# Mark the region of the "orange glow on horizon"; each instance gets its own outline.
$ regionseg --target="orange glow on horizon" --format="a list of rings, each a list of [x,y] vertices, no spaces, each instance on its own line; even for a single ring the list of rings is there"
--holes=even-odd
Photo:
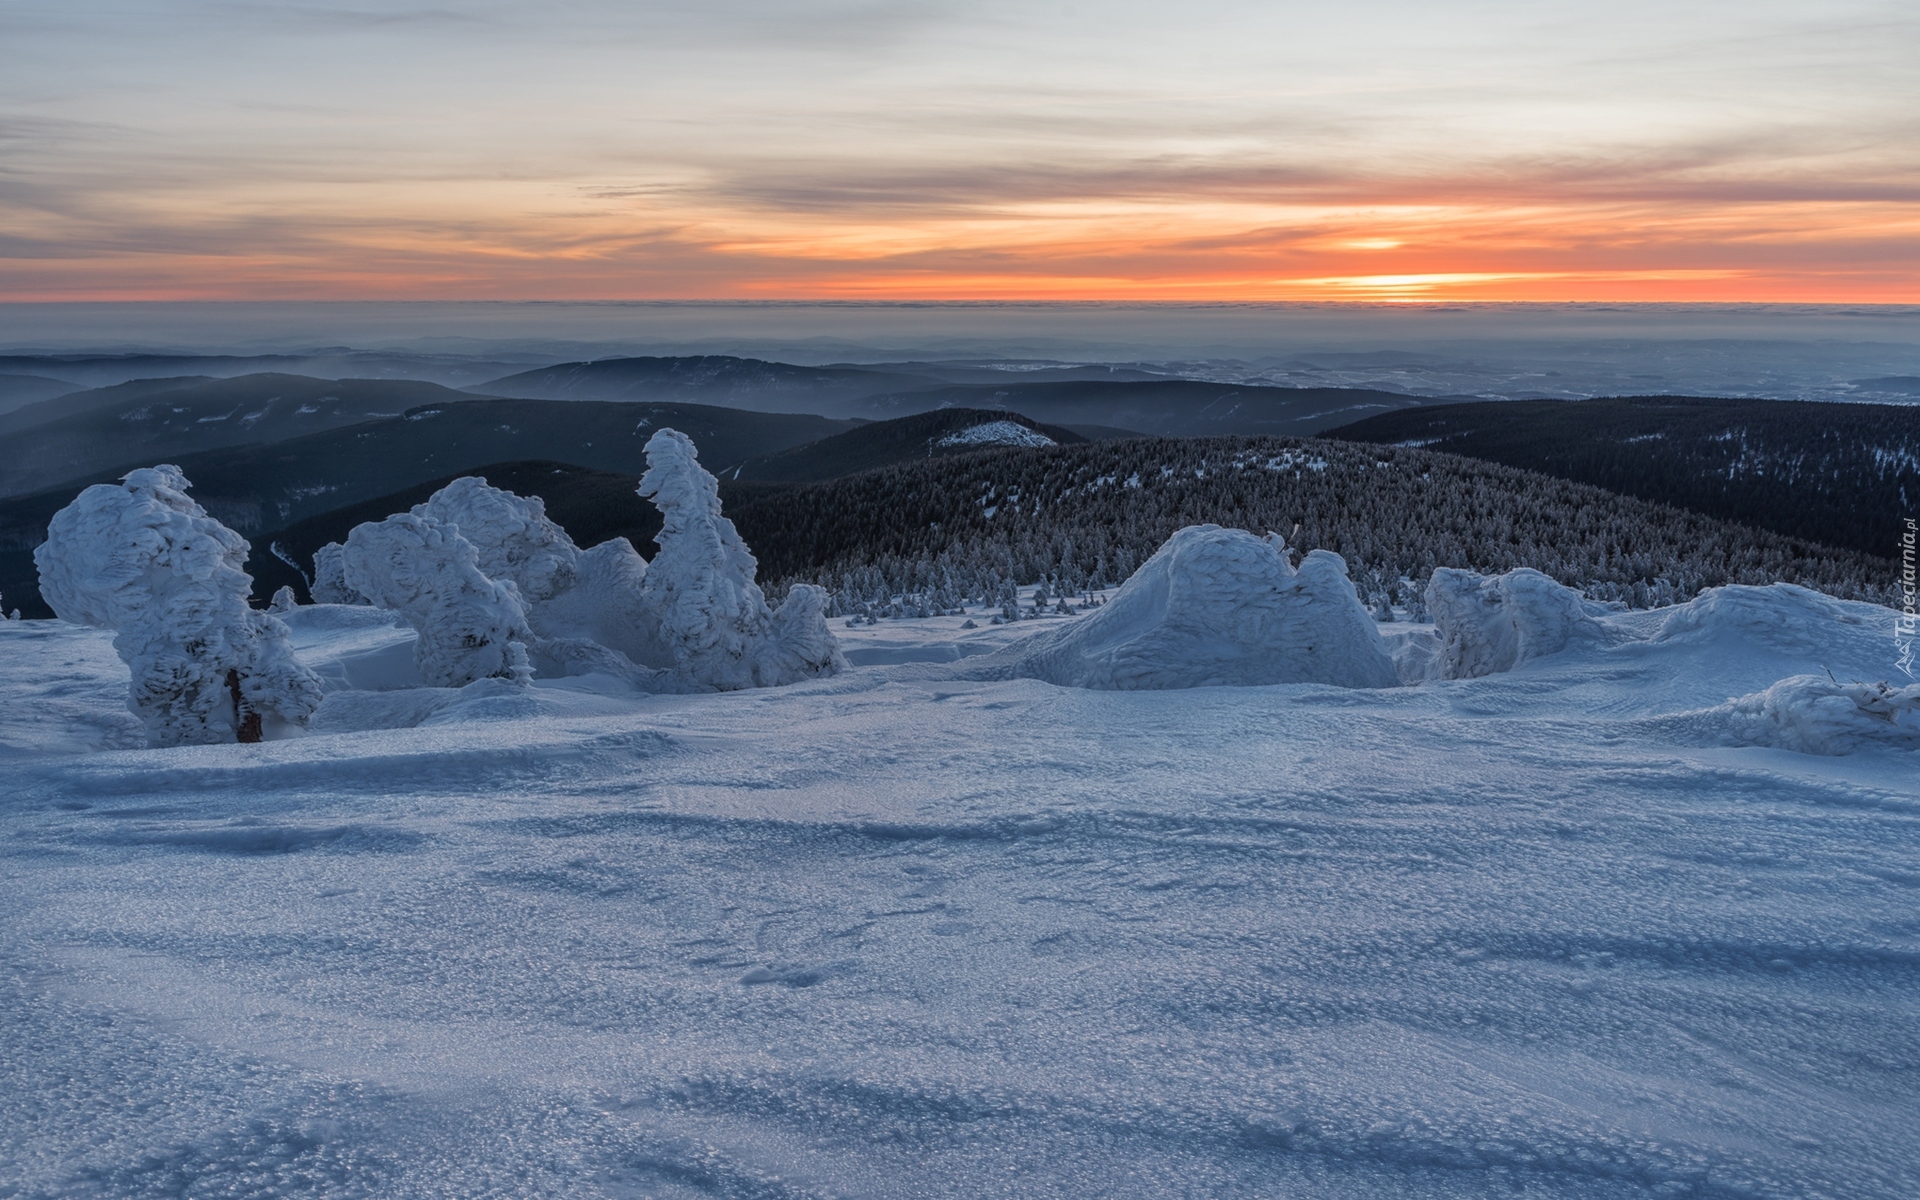
[[[228,198],[224,213],[193,213],[208,235],[183,250],[12,260],[0,288],[4,300],[943,300],[1116,301],[1917,303],[1920,293],[1920,211],[1898,202],[1677,200],[1574,204],[1533,197],[1526,202],[1273,203],[1204,197],[991,204],[934,212],[768,211],[743,205],[693,207],[677,196],[606,196],[517,184],[416,189],[371,188],[352,196],[272,192]],[[276,220],[266,237],[228,235],[270,210]],[[189,205],[156,205],[152,219],[185,220]],[[350,223],[331,218],[346,200],[366,215]]]

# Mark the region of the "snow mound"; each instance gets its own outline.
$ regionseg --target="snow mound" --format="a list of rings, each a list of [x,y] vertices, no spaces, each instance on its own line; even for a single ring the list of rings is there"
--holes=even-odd
[[[371,601],[353,589],[346,581],[343,556],[344,548],[339,542],[329,542],[314,553],[314,575],[310,593],[315,604],[369,606]]]
[[[977,425],[950,433],[937,441],[939,446],[998,446],[1043,447],[1057,444],[1052,438],[1012,421],[1000,420]]]
[[[1761,692],[1730,701],[1715,714],[1725,721],[1729,740],[1735,744],[1765,746],[1816,755],[1843,755],[1874,746],[1920,750],[1920,684],[1896,689],[1886,683],[1842,683],[1823,675],[1799,675],[1784,679]]]
[[[699,465],[693,441],[677,431],[665,427],[651,437],[645,450],[649,466],[637,490],[662,511],[663,527],[656,539],[661,549],[645,572],[639,599],[646,625],[654,627],[672,668],[695,687],[716,690],[776,686],[834,672],[844,665],[814,589],[796,588],[778,614],[771,612],[755,580],[757,564],[731,522],[722,515],[716,478]]]
[[[1673,607],[1651,639],[1657,643],[1703,643],[1725,638],[1756,644],[1793,655],[1819,657],[1841,631],[1865,631],[1872,607],[1844,602],[1797,585],[1778,583],[1765,586],[1733,585],[1709,589],[1687,603]]]
[[[478,568],[476,549],[457,530],[434,519],[409,513],[357,526],[350,533],[343,555],[346,583],[356,591],[403,616],[419,634],[415,656],[423,681],[435,687],[459,687],[483,678],[513,676],[517,665],[512,643],[533,643],[524,605],[513,584],[492,581]]]
[[[551,706],[538,689],[522,687],[505,678],[482,678],[458,688],[422,687],[390,692],[351,691],[330,693],[312,721],[316,733],[329,734],[405,729],[470,721],[523,719],[541,714]]]
[[[1593,607],[1577,593],[1534,569],[1521,568],[1493,577],[1456,568],[1435,569],[1426,591],[1426,603],[1436,626],[1441,648],[1435,668],[1439,679],[1466,679],[1509,671],[1531,660],[1562,651],[1579,641],[1601,642],[1606,636]]]
[[[1112,690],[1141,690],[1304,683],[1373,688],[1395,686],[1399,680],[1377,624],[1359,602],[1339,555],[1314,550],[1294,569],[1278,536],[1264,540],[1244,531],[1199,524],[1179,530],[1097,611],[1063,628],[1038,634],[1018,647],[1015,673],[1065,686]]]
[[[303,726],[323,699],[320,680],[293,655],[287,628],[277,617],[249,608],[252,581],[243,568],[250,546],[186,495],[190,483],[176,466],[163,465],[129,472],[120,485],[93,485],[53,517],[46,542],[34,551],[44,599],[63,620],[115,631],[114,646],[132,674],[129,709],[141,719],[149,742],[157,746],[261,740],[266,718]]]

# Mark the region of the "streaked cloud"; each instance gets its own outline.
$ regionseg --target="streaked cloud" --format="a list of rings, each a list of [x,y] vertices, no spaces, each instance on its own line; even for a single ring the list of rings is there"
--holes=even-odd
[[[1896,2],[1614,4],[1365,2],[1339,7],[1202,0],[1178,8],[1142,3],[643,2],[254,4],[124,0],[111,8],[21,0],[0,9],[12,59],[0,83],[0,297],[486,296],[513,297],[883,296],[1221,298],[1449,297],[1920,300],[1920,11]]]

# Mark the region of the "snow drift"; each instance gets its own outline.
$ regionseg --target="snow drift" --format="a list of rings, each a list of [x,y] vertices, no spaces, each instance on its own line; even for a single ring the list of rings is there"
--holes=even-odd
[[[1314,683],[1361,688],[1396,686],[1398,678],[1377,625],[1358,600],[1340,556],[1319,549],[1307,554],[1296,570],[1277,534],[1265,540],[1243,531],[1202,524],[1179,530],[1128,580],[1109,603],[1070,625],[1035,636],[1018,648],[1014,673],[1066,686],[1123,690]]]
[[[294,657],[285,625],[275,616],[250,609],[251,578],[243,569],[250,545],[185,495],[190,483],[176,466],[163,465],[129,472],[120,485],[93,485],[53,517],[46,542],[34,551],[43,596],[61,619],[115,631],[114,647],[132,673],[129,705],[155,746],[260,740],[265,718],[303,725],[321,702],[321,682]]]
[[[1782,680],[1762,692],[1734,699],[1712,713],[1725,724],[1725,740],[1736,745],[1766,746],[1809,754],[1838,756],[1874,746],[1920,750],[1920,684],[1898,689],[1886,683],[1841,682],[1825,675],[1799,675]]]
[[[1836,633],[1864,631],[1876,608],[1855,602],[1842,601],[1797,585],[1780,583],[1764,586],[1732,585],[1709,589],[1688,602],[1671,608],[1652,638],[1655,643],[1700,644],[1729,639],[1795,655],[1819,655],[1834,642]]]
[[[476,548],[458,530],[431,517],[407,513],[354,527],[344,548],[343,562],[346,584],[381,607],[400,613],[419,634],[416,657],[422,679],[431,686],[459,687],[483,678],[513,676],[524,661],[525,647],[534,641],[523,602],[512,584],[493,581],[478,568]],[[517,656],[511,647],[517,642],[521,648]]]
[[[1466,679],[1509,671],[1529,661],[1565,650],[1578,641],[1604,641],[1604,630],[1594,618],[1601,609],[1539,571],[1523,567],[1494,577],[1459,569],[1441,568],[1434,570],[1424,596],[1440,642],[1436,674],[1442,679]]]

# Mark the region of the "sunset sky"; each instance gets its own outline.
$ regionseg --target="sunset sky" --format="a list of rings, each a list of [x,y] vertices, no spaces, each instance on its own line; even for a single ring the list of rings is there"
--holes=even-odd
[[[0,19],[0,299],[1037,298],[1167,300],[1491,299],[1920,302],[1920,4],[1873,2],[1244,2],[708,0],[698,4],[599,0],[306,3],[4,0]]]

